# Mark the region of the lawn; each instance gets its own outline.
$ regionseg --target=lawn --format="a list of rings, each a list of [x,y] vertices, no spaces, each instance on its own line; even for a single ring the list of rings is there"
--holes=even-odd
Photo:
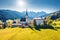
[[[0,29],[0,40],[60,40],[60,29],[55,30],[51,29],[41,29],[40,31],[33,29],[35,30],[33,30],[29,28],[6,28],[4,29]]]

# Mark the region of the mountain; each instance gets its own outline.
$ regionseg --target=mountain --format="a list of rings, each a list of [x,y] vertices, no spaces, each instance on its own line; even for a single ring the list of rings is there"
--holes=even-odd
[[[44,17],[49,13],[47,13],[43,11],[39,12],[37,12],[29,11],[31,12],[27,11],[28,12],[28,16],[31,20],[32,19],[36,17]],[[24,13],[26,12],[21,12]]]
[[[0,10],[0,20],[4,21],[3,22],[9,19],[13,19],[11,20],[15,19],[19,19],[24,16],[25,16],[25,15],[21,13],[16,11],[6,10]]]
[[[47,16],[51,17],[52,21],[53,20],[60,18],[60,10],[52,13],[50,13],[46,15],[44,15],[44,16],[48,17]]]
[[[54,20],[60,18],[60,10],[52,13],[51,14],[51,19]]]
[[[20,12],[9,10],[0,10],[0,20],[2,20],[4,22],[9,19],[13,19],[11,20],[15,19],[19,19],[26,16],[26,12],[24,11],[25,12]],[[36,12],[30,11],[32,12],[27,11],[28,13],[28,15],[29,19],[33,19],[35,17],[39,17],[47,14],[48,13],[41,11],[43,12]]]
[[[42,11],[40,12],[29,12],[28,15],[29,13],[29,17],[39,17],[47,14],[48,13]]]

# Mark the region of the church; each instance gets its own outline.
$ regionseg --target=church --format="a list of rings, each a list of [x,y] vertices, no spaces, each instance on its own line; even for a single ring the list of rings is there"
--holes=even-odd
[[[20,21],[22,21],[20,23],[25,26],[28,26],[29,22],[28,24],[28,13],[26,9],[25,15],[26,13],[25,17],[22,17]]]

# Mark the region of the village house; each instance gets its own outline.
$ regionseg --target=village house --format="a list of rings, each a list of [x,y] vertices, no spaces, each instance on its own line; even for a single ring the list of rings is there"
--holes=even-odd
[[[38,17],[33,19],[34,21],[34,26],[39,25],[43,22],[44,22],[44,17]]]

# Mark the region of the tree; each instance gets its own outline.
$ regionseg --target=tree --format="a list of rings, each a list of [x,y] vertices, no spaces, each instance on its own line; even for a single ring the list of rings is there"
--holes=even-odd
[[[13,20],[7,20],[6,23],[7,28],[11,28],[12,26]]]

